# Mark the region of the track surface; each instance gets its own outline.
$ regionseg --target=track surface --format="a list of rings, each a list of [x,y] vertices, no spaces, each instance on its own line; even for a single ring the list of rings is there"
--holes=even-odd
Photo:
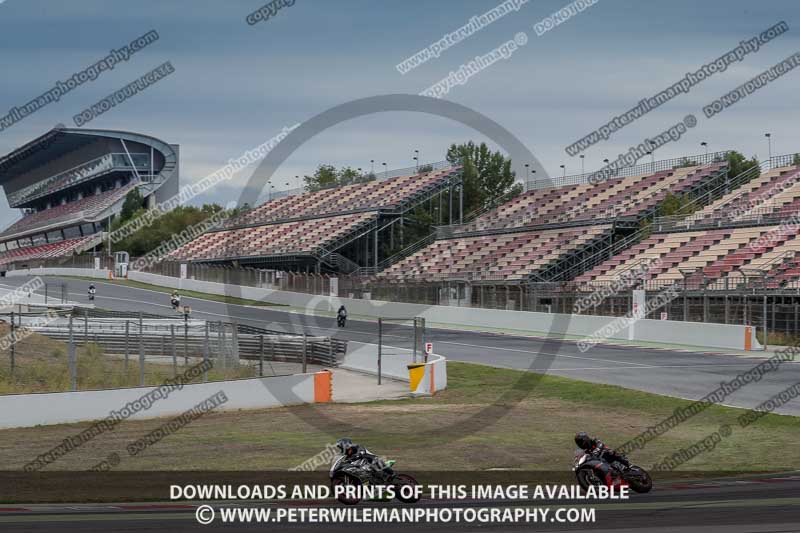
[[[60,505],[34,506],[29,510],[0,505],[0,529],[13,533],[62,531],[73,533],[103,532],[208,531],[216,532],[250,530],[313,532],[322,531],[384,531],[397,532],[421,529],[435,531],[491,531],[495,532],[554,531],[621,531],[631,529],[653,533],[701,531],[705,533],[787,533],[800,531],[800,476],[749,479],[714,483],[656,488],[648,495],[632,495],[628,501],[610,503],[551,501],[536,502],[535,506],[570,507],[576,505],[593,507],[597,510],[595,523],[571,524],[542,523],[518,524],[466,524],[446,523],[424,524],[312,524],[306,523],[234,524],[219,524],[219,507],[269,507],[275,510],[280,504],[245,503],[229,504],[215,502],[217,521],[203,527],[196,522],[195,506],[176,502],[162,507],[144,504],[96,505]],[[424,507],[462,508],[467,507],[514,507],[532,504],[509,501],[441,501],[423,500],[418,505]],[[334,502],[304,502],[296,507],[342,507]],[[361,504],[359,508],[382,505],[399,506],[403,504]]]
[[[624,503],[598,503],[595,524],[457,524],[276,524],[198,525],[192,505],[180,504],[163,507],[123,505],[69,506],[34,506],[30,509],[0,505],[0,530],[11,532],[161,532],[258,530],[312,532],[323,531],[404,531],[420,529],[436,531],[620,531],[632,529],[654,533],[670,532],[781,533],[800,532],[800,475],[656,488],[648,495],[635,495]],[[429,328],[426,339],[434,343],[436,351],[451,360],[482,363],[507,368],[544,371],[548,373],[691,399],[701,398],[724,380],[729,380],[758,363],[759,359],[728,355],[691,353],[664,349],[599,345],[581,354],[573,342],[558,343],[547,354],[544,339],[527,337]],[[333,318],[305,315],[282,308],[258,308],[211,302],[184,297],[182,304],[192,306],[193,317],[214,320],[230,319],[274,329],[315,334],[332,334],[351,341],[376,342],[377,324],[350,320],[346,329],[337,329]],[[168,294],[98,282],[97,305],[109,309],[169,314],[170,310]],[[800,380],[800,364],[788,363],[725,400],[728,405],[752,407]],[[418,505],[448,507],[516,507],[520,502],[427,501]],[[385,343],[408,348],[410,329],[399,326],[387,327]],[[89,281],[48,278],[48,282],[67,282],[71,300],[84,301]],[[779,411],[800,416],[800,405],[795,400]],[[18,286],[30,278],[7,278],[0,281],[0,286]],[[541,355],[554,355],[551,366],[544,368]],[[307,507],[329,506],[330,502],[310,502]],[[568,508],[571,502],[561,501],[554,505]]]
[[[762,358],[696,353],[656,348],[639,348],[627,346],[598,345],[584,353],[580,352],[574,342],[566,341],[560,343],[532,337],[428,328],[425,339],[434,343],[435,351],[451,360],[486,364],[505,368],[540,371],[592,382],[616,385],[634,389],[693,400],[702,398],[724,381],[728,381],[759,363]],[[349,320],[346,329],[336,328],[334,318],[306,315],[279,307],[248,307],[182,297],[182,304],[192,306],[192,317],[211,320],[234,320],[273,329],[321,335],[331,334],[354,342],[377,342],[377,323]],[[96,305],[109,309],[170,314],[169,294],[97,281]],[[785,388],[800,382],[800,362],[790,362],[765,375],[761,381],[751,383],[725,399],[724,404],[738,407],[753,408]],[[385,329],[384,343],[409,348],[412,334],[410,328],[390,324]],[[89,281],[71,279],[47,278],[48,283],[67,283],[69,290],[69,298],[75,301],[85,301]],[[800,401],[794,399],[775,412],[800,416]],[[31,278],[13,277],[0,280],[0,286],[19,286]]]

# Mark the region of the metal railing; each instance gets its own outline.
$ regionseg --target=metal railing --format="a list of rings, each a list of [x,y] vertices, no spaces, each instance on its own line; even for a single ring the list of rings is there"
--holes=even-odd
[[[676,158],[661,160],[629,166],[614,170],[609,170],[602,169],[597,171],[558,177],[552,177],[546,180],[531,180],[526,183],[526,190],[584,184],[589,182],[589,178],[596,175],[608,175],[606,179],[611,179],[632,176],[651,174],[661,171],[665,171],[687,166],[696,166],[725,161],[730,151],[721,151],[705,154],[684,156]]]
[[[134,168],[130,163],[127,154],[121,153],[110,153],[78,165],[72,168],[16,191],[7,194],[7,198],[10,206],[14,207],[62,190],[114,170],[125,170]],[[150,154],[137,153],[130,156],[137,169],[148,170],[150,165]]]

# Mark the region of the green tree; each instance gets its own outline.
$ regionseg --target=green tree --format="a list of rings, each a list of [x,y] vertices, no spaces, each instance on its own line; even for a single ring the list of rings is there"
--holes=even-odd
[[[420,166],[416,171],[420,174],[427,173],[433,171],[433,166],[430,164],[425,164]]]
[[[134,214],[143,207],[144,200],[137,187],[127,193],[121,211],[120,216],[121,222],[123,222],[131,219]]]
[[[692,196],[688,193],[675,194],[668,191],[658,208],[658,216],[666,216],[687,215],[692,213],[695,208]]]
[[[303,177],[306,184],[306,189],[313,192],[329,188],[367,182],[375,179],[374,173],[360,174],[358,170],[348,166],[337,170],[335,166],[328,164],[324,164],[319,166],[313,175]]]
[[[317,191],[322,189],[336,186],[338,178],[336,169],[333,165],[321,164],[316,170],[312,176],[304,176],[307,190],[312,191]]]
[[[744,155],[736,151],[730,151],[727,156],[727,160],[729,168],[728,174],[730,177],[734,177],[754,167],[759,167],[759,163],[755,156],[748,160]],[[756,173],[754,177],[759,176]]]
[[[133,257],[140,257],[169,242],[189,228],[195,226],[202,230],[201,223],[211,216],[222,211],[222,207],[215,204],[206,204],[199,208],[191,206],[180,206],[159,217],[151,224],[140,229],[128,237],[113,245],[115,250],[125,250]],[[112,231],[117,230],[128,221],[120,217],[112,223]],[[143,208],[134,213],[133,218],[140,216],[147,211]]]
[[[484,142],[477,146],[473,141],[457,145],[453,143],[447,151],[447,161],[453,165],[461,165],[464,184],[464,212],[467,213],[487,203],[515,190],[515,175],[511,168],[511,161],[499,152],[492,152]],[[520,185],[516,190],[522,190]]]
[[[800,166],[800,153],[796,153],[793,157],[792,165],[796,166]]]

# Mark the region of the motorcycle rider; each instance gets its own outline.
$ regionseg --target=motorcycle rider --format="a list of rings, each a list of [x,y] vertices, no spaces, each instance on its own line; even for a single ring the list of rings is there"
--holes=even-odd
[[[387,468],[383,460],[376,455],[369,452],[366,448],[355,443],[350,438],[342,438],[337,441],[336,446],[345,457],[344,462],[349,463],[354,463],[358,461],[363,461],[370,466],[374,473],[382,475]]]
[[[94,299],[94,296],[96,292],[96,288],[95,288],[94,284],[90,284],[88,291],[89,299],[92,300]]]
[[[601,461],[598,467],[607,486],[612,487],[615,483],[620,484],[625,483],[618,479],[618,473],[610,467],[610,463],[614,462],[618,462],[626,467],[630,466],[629,461],[622,455],[617,453],[597,438],[592,438],[585,432],[577,432],[574,439],[577,446],[582,450],[601,459]]]
[[[347,316],[347,312],[344,305],[343,306],[342,304],[337,312],[337,323],[338,327],[344,327],[345,325],[346,320]]]
[[[173,291],[173,292],[171,296],[171,303],[174,310],[177,310],[180,304],[180,297],[177,291]]]

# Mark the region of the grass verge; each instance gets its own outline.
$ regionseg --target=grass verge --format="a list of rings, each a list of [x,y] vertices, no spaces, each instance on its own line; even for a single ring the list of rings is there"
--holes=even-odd
[[[320,404],[255,411],[227,411],[207,414],[134,458],[125,453],[126,445],[162,424],[164,420],[126,421],[112,432],[101,435],[49,466],[47,470],[85,470],[115,451],[123,458],[118,470],[229,470],[238,471],[283,470],[298,465],[341,437],[350,437],[373,451],[398,460],[398,467],[405,470],[480,471],[499,468],[569,472],[573,455],[573,434],[582,429],[617,447],[692,402],[613,386],[593,384],[571,379],[462,363],[448,364],[449,388],[432,398],[348,404]],[[715,475],[734,470],[740,473],[796,470],[796,457],[789,453],[800,437],[800,422],[797,417],[768,415],[744,429],[735,422],[743,410],[714,405],[631,454],[630,459],[646,468],[695,443],[727,423],[733,433],[711,449],[681,466],[678,471],[693,477]],[[7,469],[19,469],[28,460],[90,425],[86,423],[0,431],[0,463]],[[359,428],[342,435],[343,423]],[[474,430],[450,437],[467,424]]]
[[[0,394],[16,394],[70,391],[70,376],[65,343],[32,333],[18,341],[15,346],[15,367],[12,375],[10,351],[0,351]],[[113,388],[136,387],[140,385],[140,373],[138,361],[138,351],[134,342],[128,365],[124,364],[124,359],[106,356],[98,345],[91,343],[83,345],[79,334],[77,342],[77,390],[91,390]],[[174,375],[171,362],[159,357],[158,361],[146,361],[144,378],[145,386],[155,386],[163,383]],[[237,368],[214,368],[208,371],[209,381],[255,377],[258,369],[253,366],[243,365]],[[0,324],[0,339],[9,333],[8,324]],[[177,370],[179,374],[184,372],[183,357],[179,355]],[[199,361],[193,357],[188,363],[195,366]]]

